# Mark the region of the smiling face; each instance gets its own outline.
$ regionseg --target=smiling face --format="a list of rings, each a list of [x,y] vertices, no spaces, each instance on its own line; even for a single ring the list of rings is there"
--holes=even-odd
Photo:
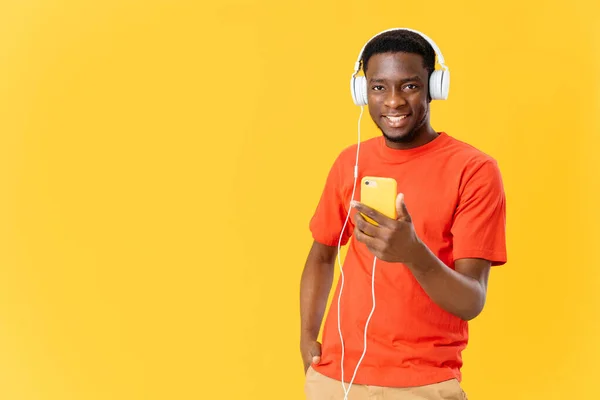
[[[429,74],[423,63],[423,57],[418,54],[403,52],[387,52],[373,55],[368,61],[366,77],[367,81],[368,106],[371,117],[382,132],[389,146],[395,148],[406,148],[415,147],[425,143],[437,136],[429,124]]]

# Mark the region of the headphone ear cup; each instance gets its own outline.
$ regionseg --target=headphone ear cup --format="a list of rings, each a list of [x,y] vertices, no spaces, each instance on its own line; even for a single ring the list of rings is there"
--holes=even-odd
[[[434,100],[439,100],[441,96],[441,80],[442,76],[440,74],[440,70],[436,70],[434,71],[433,71],[430,77],[429,83],[429,87],[430,97]]]
[[[450,71],[448,70],[443,70],[441,90],[442,97],[445,101],[447,99],[449,94],[450,78]]]
[[[361,100],[361,105],[365,106],[368,104],[367,89],[367,82],[366,77],[360,75],[360,79],[358,83],[360,89],[360,93],[361,97],[359,97],[360,102]]]
[[[354,103],[358,106],[362,106],[367,105],[368,100],[367,99],[367,82],[365,76],[353,76],[351,79],[351,90],[352,96]]]
[[[355,105],[359,105],[358,104],[356,89],[356,77],[353,75],[351,78],[350,83],[350,87],[352,98],[353,101]]]
[[[445,70],[435,70],[431,75],[429,85],[430,91],[430,95],[433,100],[445,100],[448,98],[449,90],[450,76],[449,71]]]

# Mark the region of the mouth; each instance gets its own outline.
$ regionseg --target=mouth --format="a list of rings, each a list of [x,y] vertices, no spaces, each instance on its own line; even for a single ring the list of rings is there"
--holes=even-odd
[[[407,123],[410,116],[410,114],[405,114],[403,115],[385,115],[384,114],[383,119],[387,125],[391,128],[397,128],[401,127]]]

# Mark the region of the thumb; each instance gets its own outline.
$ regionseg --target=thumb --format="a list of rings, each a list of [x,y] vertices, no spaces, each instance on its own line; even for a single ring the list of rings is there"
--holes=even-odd
[[[400,220],[411,221],[411,219],[404,201],[404,195],[403,193],[399,193],[397,197],[396,202],[397,219]]]
[[[320,362],[321,356],[321,345],[319,342],[315,341],[312,346],[310,350],[311,360],[314,364],[318,364]]]

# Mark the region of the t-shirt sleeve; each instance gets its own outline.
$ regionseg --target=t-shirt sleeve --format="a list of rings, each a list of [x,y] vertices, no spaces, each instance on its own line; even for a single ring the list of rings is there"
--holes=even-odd
[[[309,227],[314,240],[325,245],[332,246],[337,246],[340,239],[340,235],[345,223],[345,228],[341,238],[341,245],[346,245],[351,236],[353,228],[352,219],[347,217],[350,198],[350,194],[345,197],[343,183],[343,170],[341,156],[338,156],[328,174],[325,185],[316,209],[310,221]]]
[[[459,200],[451,231],[454,239],[453,248],[453,255],[455,260],[463,258],[479,258],[489,260],[493,266],[506,264],[507,258],[505,233],[506,229],[506,201],[501,174],[495,159],[488,159],[472,170],[466,173],[461,188]]]

